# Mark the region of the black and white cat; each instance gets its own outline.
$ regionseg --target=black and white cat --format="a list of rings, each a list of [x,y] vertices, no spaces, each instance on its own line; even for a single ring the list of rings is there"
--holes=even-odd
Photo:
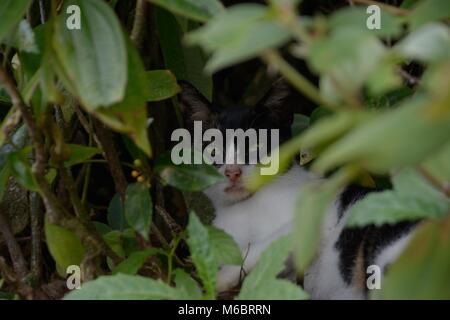
[[[309,181],[321,178],[296,164],[270,184],[253,194],[243,186],[256,165],[223,164],[217,169],[227,177],[226,181],[218,183],[204,191],[214,205],[216,215],[212,225],[224,230],[233,237],[240,247],[244,261],[243,266],[221,266],[216,287],[220,293],[238,285],[243,274],[250,272],[255,265],[263,251],[276,239],[291,232],[299,189]],[[314,261],[306,271],[304,277],[304,287],[313,299],[364,299],[367,293],[366,280],[366,270],[369,265],[376,265],[382,270],[397,257],[408,242],[415,223],[404,223],[379,227],[371,226],[360,229],[345,229],[348,208],[356,201],[372,190],[357,186],[351,186],[343,190],[328,210],[322,226],[321,243]],[[251,128],[280,129],[280,143],[290,138],[293,115],[285,101],[290,91],[283,81],[277,81],[262,100],[254,107],[235,107],[223,109],[213,105],[190,84],[181,81],[182,92],[178,96],[185,119],[186,128],[193,129],[193,121],[202,121],[204,129],[216,127],[220,130],[241,128],[245,130]]]

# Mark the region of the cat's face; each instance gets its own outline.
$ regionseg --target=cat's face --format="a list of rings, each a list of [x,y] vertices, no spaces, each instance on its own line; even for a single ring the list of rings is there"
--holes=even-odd
[[[277,81],[262,100],[255,106],[251,107],[245,106],[234,106],[227,108],[211,105],[206,98],[191,85],[185,82],[179,82],[182,89],[179,97],[186,128],[192,132],[194,127],[194,121],[201,121],[203,131],[212,128],[219,129],[225,138],[227,129],[241,129],[245,130],[254,129],[259,133],[259,129],[267,129],[269,139],[264,144],[270,154],[270,130],[279,130],[279,144],[291,137],[290,127],[292,123],[293,115],[289,107],[284,103],[290,91],[289,87],[283,81]],[[248,140],[245,141],[245,152],[240,153],[235,141],[223,141],[222,150],[224,159],[228,159],[227,164],[213,163],[226,178],[223,182],[215,184],[204,191],[216,206],[227,206],[245,200],[251,196],[251,192],[245,188],[246,183],[256,166],[249,161],[249,152],[257,152],[264,142],[257,135],[257,143],[251,146]],[[238,164],[236,157],[241,157],[243,164]],[[230,163],[230,156],[235,160]],[[207,142],[202,144],[205,148]]]

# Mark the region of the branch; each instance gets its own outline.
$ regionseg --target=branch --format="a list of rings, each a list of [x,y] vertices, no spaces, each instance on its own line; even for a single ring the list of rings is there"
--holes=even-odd
[[[137,0],[136,6],[135,9],[135,15],[132,29],[131,34],[131,39],[136,47],[139,49],[141,48],[143,38],[144,34],[145,20],[146,15],[147,1],[145,0]]]
[[[94,124],[99,142],[100,142],[100,146],[103,150],[105,159],[107,160],[108,164],[112,177],[114,181],[116,191],[121,195],[122,199],[125,199],[126,190],[127,186],[127,181],[123,172],[119,158],[116,148],[114,144],[113,137],[111,131],[105,127],[103,123],[95,119]]]
[[[42,201],[38,193],[34,192],[31,192],[29,197],[30,207],[30,215],[31,237],[31,271],[37,283],[39,283],[42,279],[42,220],[43,214]]]

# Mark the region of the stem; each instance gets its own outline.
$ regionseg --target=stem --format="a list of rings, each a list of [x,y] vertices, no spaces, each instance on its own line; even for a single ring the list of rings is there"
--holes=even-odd
[[[32,192],[29,197],[30,207],[30,215],[31,237],[32,250],[31,255],[31,271],[35,280],[39,284],[42,279],[42,225],[43,207],[42,200],[37,192]]]
[[[441,182],[437,179],[426,169],[422,166],[418,166],[417,169],[420,174],[433,186],[439,191],[443,193],[447,198],[450,198],[450,188],[447,187],[441,184]]]
[[[335,107],[327,103],[322,99],[318,90],[312,83],[296,70],[288,63],[284,60],[282,56],[275,50],[269,50],[262,54],[262,59],[269,65],[274,67],[296,88],[306,96],[314,102],[319,105],[334,109]]]
[[[135,15],[132,29],[131,34],[131,39],[136,47],[139,49],[141,48],[144,32],[146,14],[147,2],[146,0],[137,0],[136,6],[135,9]]]

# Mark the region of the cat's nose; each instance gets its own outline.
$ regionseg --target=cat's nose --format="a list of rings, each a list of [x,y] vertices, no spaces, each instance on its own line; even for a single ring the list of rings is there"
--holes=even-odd
[[[228,179],[232,182],[236,182],[240,177],[242,173],[240,166],[236,165],[227,165],[225,169],[225,174]]]

